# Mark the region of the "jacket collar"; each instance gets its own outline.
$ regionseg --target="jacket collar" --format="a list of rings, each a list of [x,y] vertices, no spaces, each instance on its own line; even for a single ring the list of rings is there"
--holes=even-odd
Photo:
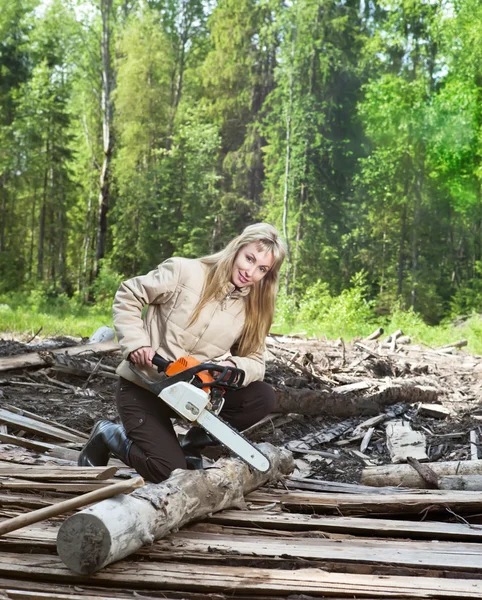
[[[222,296],[224,297],[228,295],[233,298],[242,297],[246,297],[250,292],[250,286],[240,288],[236,288],[236,286],[231,282],[227,282],[222,289]]]

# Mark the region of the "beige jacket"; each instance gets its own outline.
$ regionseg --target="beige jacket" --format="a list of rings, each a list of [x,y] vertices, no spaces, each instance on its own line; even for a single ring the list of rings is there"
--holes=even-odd
[[[236,343],[241,334],[245,318],[245,297],[249,292],[249,288],[236,289],[233,284],[227,283],[222,301],[212,301],[203,308],[197,321],[188,327],[189,319],[200,298],[202,291],[207,268],[199,259],[175,258],[168,260],[146,275],[133,278],[122,283],[115,297],[113,311],[115,328],[124,358],[117,370],[118,375],[147,388],[131,370],[126,360],[131,352],[143,346],[151,346],[158,354],[172,361],[188,354],[203,362],[227,357],[246,372],[244,384],[263,379],[265,370],[264,357],[264,348],[258,353],[245,357],[236,356]],[[145,367],[143,371],[149,379],[159,379],[157,369]],[[140,317],[146,305],[147,309],[144,318]]]

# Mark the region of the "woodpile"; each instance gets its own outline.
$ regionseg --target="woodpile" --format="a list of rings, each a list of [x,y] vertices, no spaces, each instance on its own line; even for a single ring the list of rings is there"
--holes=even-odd
[[[482,598],[482,516],[482,467],[479,459],[481,359],[464,353],[462,341],[447,348],[429,349],[409,344],[401,331],[387,338],[379,334],[352,344],[276,336],[269,339],[270,359],[267,377],[277,390],[281,411],[244,433],[255,442],[266,442],[276,467],[270,482],[233,457],[225,457],[199,472],[177,471],[165,484],[139,486],[144,482],[117,460],[107,466],[88,469],[76,466],[77,455],[88,435],[86,413],[92,418],[111,416],[116,346],[104,341],[107,355],[82,346],[73,351],[38,350],[32,357],[2,357],[0,387],[0,598],[18,599],[93,600],[176,598],[207,600],[310,597],[353,598]],[[89,568],[68,568],[69,560],[82,558]],[[129,525],[120,517],[125,507],[132,518]],[[109,522],[106,536],[101,535],[103,518]],[[66,543],[70,559],[57,549]],[[296,468],[290,476],[290,451]],[[105,555],[94,555],[97,546]]]

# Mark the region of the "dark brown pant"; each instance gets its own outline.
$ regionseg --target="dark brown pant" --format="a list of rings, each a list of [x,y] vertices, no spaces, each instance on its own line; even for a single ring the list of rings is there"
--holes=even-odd
[[[132,442],[129,453],[129,464],[146,480],[156,483],[166,480],[175,468],[186,468],[186,462],[171,421],[176,415],[163,401],[154,394],[121,377],[116,390],[117,408],[128,437]],[[236,391],[228,391],[225,395],[225,400],[220,416],[236,429],[243,430],[256,423],[273,410],[275,403],[275,394],[273,388],[264,382],[258,381]]]

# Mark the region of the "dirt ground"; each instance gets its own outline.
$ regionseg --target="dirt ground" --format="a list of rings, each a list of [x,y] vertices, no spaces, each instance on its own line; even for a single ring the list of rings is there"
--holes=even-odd
[[[395,418],[408,421],[413,429],[425,433],[430,461],[470,459],[474,452],[474,445],[470,446],[470,431],[478,446],[482,424],[482,357],[469,355],[461,349],[433,349],[410,345],[403,346],[375,341],[358,344],[276,336],[270,340],[266,380],[278,390],[325,390],[344,392],[343,387],[352,384],[365,384],[366,389],[347,393],[345,397],[361,401],[395,382],[411,382],[420,387],[433,390],[437,397],[436,403],[448,409],[449,414],[443,418],[428,416],[421,409],[421,403],[403,402],[383,406],[380,412],[386,419],[375,425],[368,447],[360,452],[361,439],[352,437],[356,428],[375,414],[361,414],[348,419],[327,414],[311,415],[292,413],[275,415],[246,434],[254,441],[267,441],[280,446],[340,426],[344,431],[324,443],[311,443],[309,451],[296,453],[298,474],[332,481],[358,483],[363,466],[391,463],[386,441],[386,421]],[[117,420],[114,396],[116,384],[114,371],[120,359],[119,353],[90,356],[91,364],[97,364],[98,372],[92,376],[58,371],[48,364],[38,367],[0,371],[0,403],[3,408],[15,407],[87,433],[98,419]],[[72,337],[30,342],[0,339],[0,359],[33,352],[43,352],[73,345]]]

